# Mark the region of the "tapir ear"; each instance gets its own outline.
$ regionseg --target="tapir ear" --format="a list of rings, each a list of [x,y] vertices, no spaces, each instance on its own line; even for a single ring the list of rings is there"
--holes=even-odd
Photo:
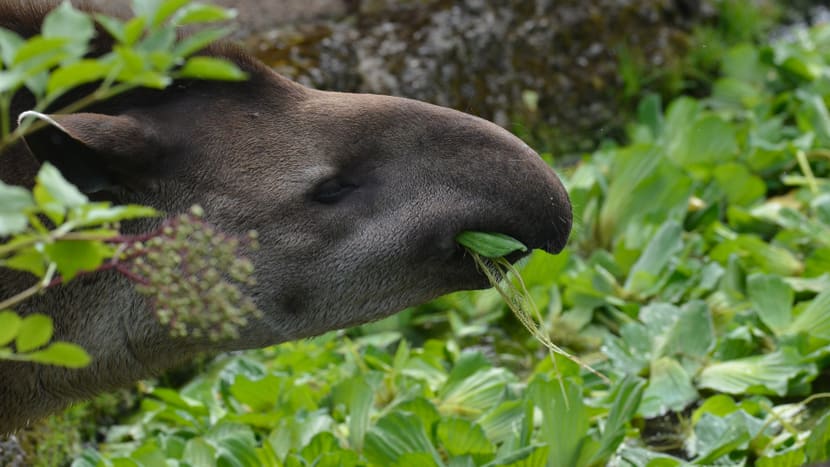
[[[95,113],[45,114],[29,110],[18,117],[20,123],[32,117],[43,122],[43,127],[24,137],[25,142],[34,156],[41,162],[50,162],[58,168],[67,179],[86,193],[106,191],[129,183],[131,178],[135,179],[155,156],[149,130],[134,118],[127,116],[113,116]]]

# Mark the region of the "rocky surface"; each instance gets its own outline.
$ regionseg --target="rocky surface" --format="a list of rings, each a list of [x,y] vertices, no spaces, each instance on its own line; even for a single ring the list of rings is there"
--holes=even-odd
[[[555,134],[548,136],[550,149],[557,152],[581,149],[619,125],[624,83],[619,68],[621,53],[645,68],[662,66],[687,52],[690,27],[713,13],[703,2],[675,0],[524,0],[502,1],[469,0],[453,1],[434,0],[391,2],[365,0],[358,5],[349,5],[348,14],[335,22],[329,19],[293,22],[250,37],[246,43],[257,55],[282,73],[315,88],[400,95],[457,108],[509,126],[520,120],[524,125],[556,128]]]

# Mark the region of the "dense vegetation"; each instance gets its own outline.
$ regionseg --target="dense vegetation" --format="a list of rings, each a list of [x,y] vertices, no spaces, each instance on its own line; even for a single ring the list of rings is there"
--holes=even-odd
[[[545,466],[722,464],[788,466],[830,459],[830,418],[827,370],[830,359],[830,27],[820,27],[768,45],[746,42],[729,46],[715,59],[718,73],[706,98],[676,97],[666,104],[656,95],[643,96],[625,144],[610,142],[563,172],[575,206],[576,229],[565,252],[556,257],[536,252],[521,267],[523,278],[543,315],[543,330],[608,378],[608,382],[560,356],[551,361],[546,349],[526,333],[494,291],[454,294],[372,325],[253,352],[220,356],[182,384],[145,383],[132,411],[101,431],[83,434],[101,441],[83,452],[73,465],[311,466],[350,465]],[[82,440],[63,427],[75,424],[82,415],[109,418],[115,404],[110,396],[44,423],[39,453],[45,466],[57,462],[46,454],[76,451]]]
[[[254,352],[220,357],[182,387],[146,386],[137,411],[107,431],[104,442],[78,459],[76,465],[157,465],[166,460],[183,465],[604,465],[750,464],[775,466],[827,460],[830,453],[830,416],[823,392],[830,349],[830,116],[830,27],[821,27],[769,45],[738,44],[726,50],[719,63],[720,74],[707,98],[678,97],[664,106],[657,96],[644,96],[625,145],[608,143],[565,173],[579,223],[567,251],[557,257],[534,253],[521,272],[544,317],[544,328],[557,340],[609,378],[610,384],[561,357],[552,363],[543,347],[524,332],[494,292],[458,293],[374,325]]]

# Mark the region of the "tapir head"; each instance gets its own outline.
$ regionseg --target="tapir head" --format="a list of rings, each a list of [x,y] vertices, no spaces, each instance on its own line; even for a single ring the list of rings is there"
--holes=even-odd
[[[242,83],[186,82],[162,92],[144,92],[112,101],[80,114],[40,116],[50,124],[27,139],[31,152],[42,160],[50,160],[84,190],[118,202],[145,203],[170,213],[185,211],[192,204],[202,205],[208,221],[231,233],[258,230],[261,247],[255,254],[257,285],[249,292],[266,317],[247,328],[235,348],[266,345],[374,320],[449,292],[487,286],[483,276],[454,239],[462,230],[508,233],[531,247],[558,253],[565,245],[571,228],[571,207],[565,190],[554,172],[522,141],[494,124],[460,112],[403,98],[315,91],[288,80],[236,52],[222,51],[247,71],[250,79]]]

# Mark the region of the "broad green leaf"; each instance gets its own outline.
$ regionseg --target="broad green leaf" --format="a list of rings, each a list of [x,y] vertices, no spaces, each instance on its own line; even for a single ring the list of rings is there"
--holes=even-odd
[[[745,165],[737,163],[727,163],[718,165],[713,172],[714,178],[730,203],[742,206],[749,206],[754,202],[762,199],[766,192],[766,186],[763,180],[759,177],[750,173]]]
[[[590,460],[590,465],[605,464],[625,438],[627,425],[635,415],[640,404],[647,382],[637,377],[627,376],[619,381],[613,388],[611,397],[613,402],[600,439],[600,447]]]
[[[176,73],[179,78],[187,78],[230,81],[242,81],[247,79],[247,74],[241,70],[234,64],[224,59],[201,56],[189,58],[184,66]]]
[[[236,17],[236,11],[232,9],[227,9],[212,5],[195,3],[185,7],[174,16],[174,24],[181,26],[191,24],[217,22],[230,20]]]
[[[698,378],[699,387],[731,394],[774,394],[783,396],[787,394],[789,380],[809,369],[809,365],[802,364],[797,356],[782,351],[778,351],[773,353],[722,362],[712,363],[704,367]]]
[[[816,136],[819,144],[824,147],[830,146],[830,114],[822,96],[818,95],[813,92],[809,92],[803,89],[799,89],[796,93],[802,104],[801,112],[799,112],[795,115],[801,120],[803,126],[812,131]]]
[[[71,38],[73,42],[85,45],[95,34],[94,22],[90,16],[75,9],[69,1],[64,1],[56,8],[52,10],[44,19],[41,31],[44,38]],[[80,51],[85,53],[85,48],[81,48]]]
[[[576,465],[589,427],[589,415],[583,402],[581,388],[575,383],[568,379],[561,381],[548,379],[540,374],[531,382],[527,389],[527,397],[542,412],[541,427],[542,440],[550,446],[548,465],[556,467],[567,467]]]
[[[24,74],[30,76],[36,72],[43,71],[58,64],[68,56],[64,49],[68,42],[67,38],[61,37],[57,37],[47,38],[37,36],[28,40],[18,49],[12,65],[19,66]]]
[[[46,273],[48,265],[47,259],[41,249],[36,246],[20,250],[10,258],[0,262],[0,266],[16,270],[28,272],[38,277],[43,277]]]
[[[15,342],[16,348],[18,352],[23,353],[29,352],[45,345],[52,338],[53,330],[53,323],[51,318],[45,315],[39,314],[32,314],[23,318],[20,324]]]
[[[481,455],[494,454],[496,449],[494,445],[488,440],[483,429],[478,425],[466,420],[458,418],[450,418],[439,421],[436,434],[438,439],[446,450],[453,456],[476,455]]]
[[[430,441],[421,422],[413,415],[401,412],[392,412],[379,420],[367,433],[365,439],[364,454],[371,463],[378,465],[390,465],[396,462],[403,455],[409,453],[415,454],[422,453],[430,455],[437,465],[443,465],[439,455]]]
[[[182,460],[194,466],[203,466],[208,467],[216,465],[216,449],[202,438],[197,437],[188,440],[182,458]]]
[[[760,319],[777,335],[784,333],[792,321],[792,307],[794,292],[790,287],[779,275],[753,274],[747,278],[747,289],[748,297]]]
[[[806,465],[806,456],[803,448],[797,448],[769,456],[762,457],[757,460],[755,464],[756,467],[800,467]]]
[[[34,190],[35,200],[40,208],[46,212],[54,222],[58,223],[62,222],[66,208],[78,207],[83,205],[88,202],[88,198],[73,185],[66,180],[55,167],[47,162],[43,164],[36,178],[37,183]]]
[[[350,381],[349,412],[349,439],[351,447],[359,451],[363,449],[365,435],[370,425],[370,413],[374,399],[374,392],[371,386],[361,379],[354,378]]]
[[[110,67],[98,60],[89,59],[76,62],[60,68],[51,73],[46,88],[46,92],[53,98],[64,93],[69,90],[83,84],[91,83],[103,79],[110,71]]]
[[[261,412],[272,410],[277,402],[280,394],[283,390],[286,383],[285,379],[272,374],[258,379],[251,379],[242,375],[238,375],[233,384],[229,389],[230,393],[241,403],[245,405],[255,412]]]
[[[522,448],[508,454],[500,457],[485,465],[485,467],[545,467],[547,464],[548,454],[550,450],[549,446],[533,444]]]
[[[2,237],[21,232],[28,226],[28,220],[25,212],[36,205],[30,192],[24,188],[8,185],[0,181],[0,237]]]
[[[627,292],[638,295],[652,288],[669,263],[683,246],[682,227],[678,222],[671,220],[662,225],[631,270],[624,287]]]
[[[124,42],[124,23],[119,19],[99,13],[95,13],[94,16],[95,20],[103,27],[106,32],[119,42]]]
[[[439,393],[439,411],[444,414],[473,415],[478,415],[500,403],[504,398],[508,384],[515,382],[515,376],[503,368],[487,368],[474,373],[460,381],[456,381],[451,378]]]
[[[809,304],[795,319],[787,329],[785,333],[790,334],[806,333],[811,336],[820,338],[826,340],[830,340],[830,288],[816,296]]]
[[[705,400],[695,411],[692,416],[692,422],[695,423],[701,418],[703,414],[708,413],[718,417],[723,417],[740,409],[739,407],[730,396],[723,394],[717,394]]]
[[[93,271],[102,265],[104,261],[111,257],[115,251],[113,247],[99,241],[74,240],[68,241],[64,240],[44,245],[44,251],[49,260],[56,264],[57,269],[64,281],[70,281],[80,272],[88,272]]]
[[[639,413],[648,418],[664,415],[670,411],[681,411],[694,401],[699,396],[692,382],[691,377],[677,361],[671,358],[661,358],[651,362],[651,367],[649,383],[643,395],[639,410]]]
[[[234,29],[227,27],[225,28],[211,28],[199,31],[186,37],[178,42],[174,48],[174,55],[177,57],[186,57],[203,49],[211,43],[229,35]]]
[[[164,0],[159,6],[153,18],[152,23],[153,26],[159,26],[190,2],[190,0]]]
[[[16,33],[8,29],[0,27],[0,58],[5,66],[13,62],[19,48],[24,44],[25,40]]]
[[[729,416],[722,418],[705,413],[695,425],[695,450],[700,454],[694,459],[694,464],[705,465],[712,465],[715,461],[749,442],[751,437],[741,419],[736,412]]]
[[[122,44],[133,47],[141,38],[145,30],[146,22],[146,17],[135,17],[125,23],[123,29],[123,35]]]
[[[132,0],[131,4],[133,15],[137,17],[151,18],[155,18],[159,9],[166,0]]]
[[[792,252],[785,248],[768,243],[753,234],[740,234],[734,238],[726,240],[716,245],[710,252],[710,257],[722,264],[727,264],[730,256],[735,255],[751,265],[756,266],[764,272],[785,276],[796,276],[803,270],[803,264]]]
[[[686,168],[707,171],[711,169],[711,165],[719,162],[722,163],[734,158],[737,154],[738,148],[735,131],[730,123],[716,116],[706,116],[695,122],[684,131],[680,141],[675,145],[669,155],[675,162]]]
[[[0,347],[5,347],[13,341],[17,335],[22,321],[20,317],[15,313],[9,310],[0,311]]]
[[[497,444],[503,443],[511,436],[519,431],[524,413],[524,407],[521,400],[509,400],[503,402],[490,411],[483,415],[476,421],[484,430],[488,439]]]
[[[86,366],[90,363],[91,358],[87,352],[81,347],[75,344],[64,342],[55,342],[44,349],[30,353],[26,356],[29,360],[40,363],[62,366],[70,368],[81,368]]]
[[[708,354],[716,346],[716,338],[712,314],[707,304],[701,301],[692,301],[687,303],[680,309],[676,320],[663,336],[661,341],[654,351],[654,356],[676,356],[688,373],[696,372]]]
[[[638,118],[639,122],[649,128],[652,136],[655,140],[661,136],[664,124],[662,110],[662,102],[659,94],[647,94],[640,102],[637,109]]]
[[[811,463],[825,462],[830,460],[830,412],[825,412],[813,427],[807,442],[805,445],[806,456]]]

